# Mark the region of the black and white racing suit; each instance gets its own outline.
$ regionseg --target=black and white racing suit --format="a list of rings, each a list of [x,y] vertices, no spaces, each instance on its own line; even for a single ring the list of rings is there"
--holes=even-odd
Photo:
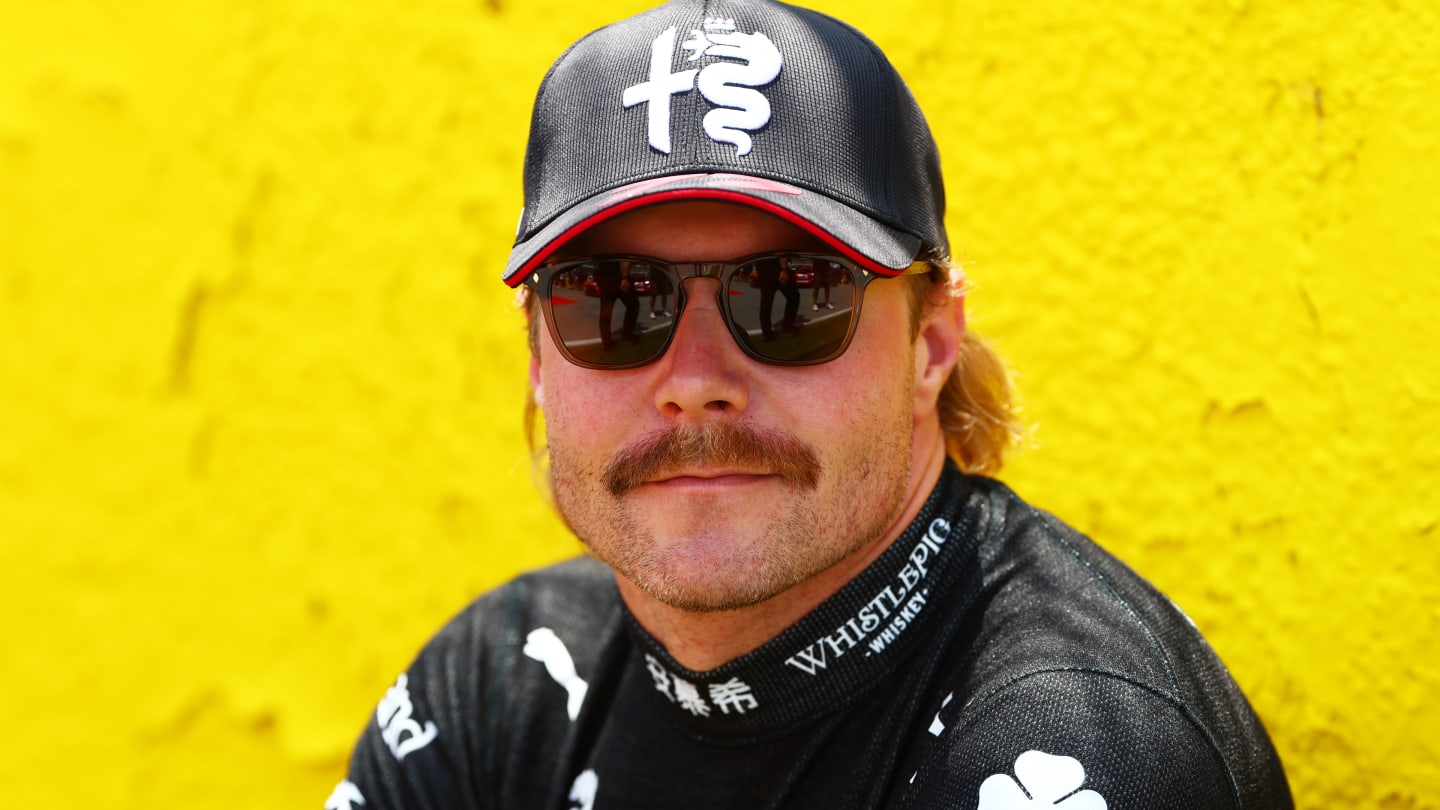
[[[1179,608],[1123,564],[1053,517],[1024,503],[1004,485],[947,469],[916,520],[868,569],[803,619],[754,652],[705,673],[679,666],[622,606],[609,568],[585,558],[526,575],[478,599],[435,637],[384,697],[353,753],[349,774],[326,803],[333,810],[474,808],[488,810],[704,810],[708,808],[873,808],[1122,810],[1276,809],[1293,807],[1282,768],[1263,727],[1219,660]]]

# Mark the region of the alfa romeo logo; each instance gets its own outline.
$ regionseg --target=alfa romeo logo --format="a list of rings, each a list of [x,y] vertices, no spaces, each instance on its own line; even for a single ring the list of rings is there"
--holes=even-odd
[[[677,29],[672,27],[659,34],[652,43],[648,80],[625,88],[621,99],[625,108],[646,104],[648,117],[647,135],[650,146],[665,154],[671,153],[671,97],[697,89],[713,107],[703,118],[701,124],[706,135],[716,142],[734,144],[738,156],[748,155],[752,147],[751,133],[770,121],[771,109],[768,99],[757,88],[767,86],[779,75],[783,62],[780,52],[764,33],[738,33],[733,19],[707,18],[702,29],[692,29],[680,48],[689,52],[686,63],[712,60],[701,67],[672,71],[676,50]]]

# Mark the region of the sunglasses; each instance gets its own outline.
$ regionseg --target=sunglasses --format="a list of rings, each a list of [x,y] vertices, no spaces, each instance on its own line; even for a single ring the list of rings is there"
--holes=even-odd
[[[865,289],[877,278],[886,278],[839,256],[781,252],[753,255],[730,262],[669,262],[645,256],[603,256],[575,258],[538,268],[524,281],[538,297],[553,341],[567,360],[585,368],[618,370],[642,366],[662,357],[672,340],[688,297],[682,281],[689,278],[716,278],[719,311],[740,348],[754,360],[777,366],[806,366],[829,362],[844,354],[856,330]],[[928,273],[929,263],[917,260],[899,276]]]

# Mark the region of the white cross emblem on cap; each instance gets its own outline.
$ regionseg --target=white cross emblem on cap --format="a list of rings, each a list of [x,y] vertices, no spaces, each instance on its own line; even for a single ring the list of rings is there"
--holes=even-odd
[[[735,33],[733,20],[706,19],[705,30],[693,29],[682,47],[691,52],[687,62],[709,57],[727,60],[711,63],[700,69],[671,70],[675,52],[676,27],[671,26],[652,41],[648,80],[625,88],[622,95],[623,107],[629,108],[642,103],[647,104],[647,133],[650,146],[667,155],[672,149],[670,127],[671,96],[697,89],[715,107],[704,116],[702,123],[705,132],[713,141],[736,145],[737,156],[747,155],[753,146],[749,132],[765,126],[770,121],[771,109],[768,99],[755,88],[770,84],[779,74],[784,61],[777,48],[763,33]]]

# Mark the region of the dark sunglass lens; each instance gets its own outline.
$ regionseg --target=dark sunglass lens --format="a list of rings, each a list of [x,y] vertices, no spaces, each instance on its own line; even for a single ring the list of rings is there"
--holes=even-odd
[[[778,256],[760,260],[743,266],[728,279],[724,293],[730,317],[748,348],[757,355],[776,362],[803,364],[828,359],[839,349],[850,329],[856,296],[850,271],[840,263],[824,257],[800,256]]]
[[[553,274],[550,287],[551,315],[555,331],[569,354],[582,362],[603,366],[623,366],[648,362],[656,358],[663,349],[674,326],[677,285],[672,270],[632,260],[608,259],[582,263]]]

